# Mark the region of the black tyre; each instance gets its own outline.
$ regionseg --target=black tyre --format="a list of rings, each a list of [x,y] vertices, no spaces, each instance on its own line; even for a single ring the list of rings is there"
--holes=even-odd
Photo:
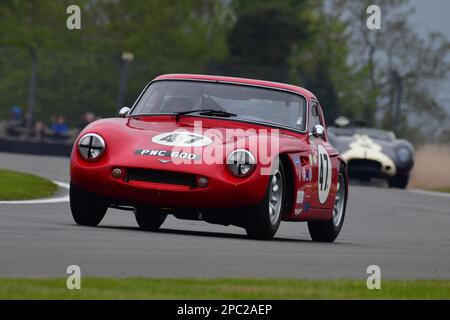
[[[406,189],[407,186],[409,182],[409,175],[397,175],[392,178],[388,179],[388,184],[390,188]]]
[[[328,221],[308,221],[308,229],[311,236],[314,241],[323,242],[333,242],[337,237],[341,231],[345,216],[348,192],[347,187],[347,178],[346,171],[345,167],[341,164],[339,173],[338,190],[336,195],[335,204],[333,210],[333,217]]]
[[[285,174],[281,160],[279,166],[279,167],[270,178],[264,198],[259,204],[252,208],[250,208],[247,214],[246,231],[250,238],[264,240],[271,240],[279,228],[285,206]]]
[[[139,207],[135,209],[135,215],[136,221],[140,228],[153,231],[159,229],[165,220],[168,214],[162,212],[159,208],[145,207]]]
[[[101,222],[107,211],[107,206],[102,204],[97,196],[71,183],[70,188],[70,204],[72,215],[75,221],[78,225],[87,226],[97,226]]]

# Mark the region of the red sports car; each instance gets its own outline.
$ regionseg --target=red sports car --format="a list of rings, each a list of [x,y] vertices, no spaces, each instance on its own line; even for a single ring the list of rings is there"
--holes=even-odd
[[[108,208],[114,208],[134,211],[138,225],[144,229],[157,230],[169,214],[181,219],[203,220],[212,223],[244,227],[250,237],[258,239],[271,239],[277,231],[281,221],[307,221],[312,240],[330,242],[335,240],[341,230],[345,216],[348,188],[346,164],[329,141],[320,104],[311,92],[293,85],[230,77],[178,74],[159,76],[148,84],[131,108],[122,108],[119,118],[99,120],[87,126],[76,139],[71,158],[71,175],[70,204],[75,223],[93,227],[100,223]]]

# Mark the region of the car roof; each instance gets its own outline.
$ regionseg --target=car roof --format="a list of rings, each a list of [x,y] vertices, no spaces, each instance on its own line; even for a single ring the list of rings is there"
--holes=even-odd
[[[205,75],[193,74],[164,74],[166,75],[161,75],[154,79],[154,81],[161,80],[189,80],[206,81],[210,81],[230,83],[257,86],[273,88],[273,89],[286,90],[298,93],[304,96],[308,99],[317,99],[314,94],[307,90],[301,87],[288,84],[254,79],[243,78],[222,76]]]

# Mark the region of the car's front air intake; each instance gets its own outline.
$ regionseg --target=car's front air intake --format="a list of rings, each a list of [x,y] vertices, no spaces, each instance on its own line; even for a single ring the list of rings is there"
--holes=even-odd
[[[125,181],[139,181],[157,183],[167,184],[172,185],[178,185],[187,186],[191,188],[196,188],[196,178],[194,175],[183,173],[167,171],[155,170],[139,169],[131,168],[127,169]]]

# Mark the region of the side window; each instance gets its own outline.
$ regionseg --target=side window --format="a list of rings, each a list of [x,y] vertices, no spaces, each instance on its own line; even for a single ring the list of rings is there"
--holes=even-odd
[[[311,132],[315,125],[319,124],[323,125],[320,115],[319,106],[316,102],[313,101],[312,103],[311,110],[309,131]]]
[[[310,120],[310,124],[309,131],[311,132],[315,125],[319,124],[325,128],[325,124],[323,119],[322,114],[320,107],[318,103],[314,101],[312,101],[311,111]],[[328,141],[327,140],[326,134],[323,138],[324,141]]]

